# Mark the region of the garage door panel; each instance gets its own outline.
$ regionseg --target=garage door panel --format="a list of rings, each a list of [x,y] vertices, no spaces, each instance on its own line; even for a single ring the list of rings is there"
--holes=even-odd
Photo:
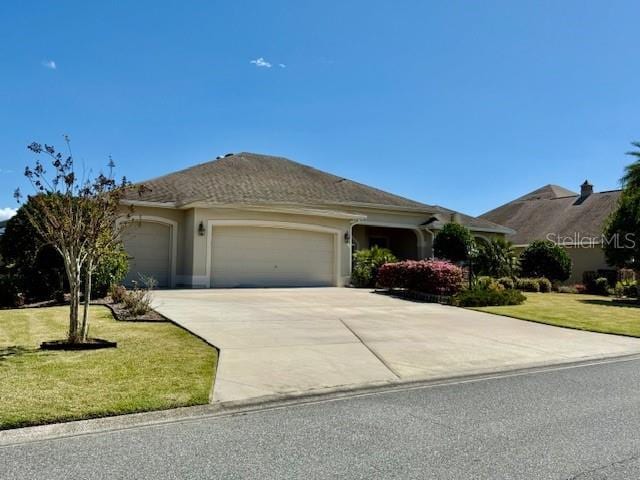
[[[124,283],[129,286],[133,281],[140,282],[140,276],[153,277],[158,283],[158,287],[168,287],[170,282],[171,231],[169,225],[145,221],[132,223],[128,226],[122,237],[125,249],[129,257],[129,270],[125,279]]]
[[[316,286],[327,286],[335,284],[334,262],[334,235],[326,233],[285,229],[254,227],[214,227],[212,247],[212,287],[233,287]]]

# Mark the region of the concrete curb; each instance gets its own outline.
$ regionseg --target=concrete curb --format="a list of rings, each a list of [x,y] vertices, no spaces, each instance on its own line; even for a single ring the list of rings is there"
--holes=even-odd
[[[228,402],[133,414],[45,425],[0,431],[0,448],[35,442],[139,428],[158,426],[191,421],[199,421],[205,418],[223,417],[248,414],[277,409],[365,396],[475,382],[493,380],[514,376],[537,374],[567,369],[594,366],[611,363],[640,360],[640,353],[611,357],[592,357],[561,363],[532,365],[508,370],[504,369],[467,374],[459,376],[384,382],[353,386],[349,385],[305,392],[297,392],[253,398],[248,400]]]

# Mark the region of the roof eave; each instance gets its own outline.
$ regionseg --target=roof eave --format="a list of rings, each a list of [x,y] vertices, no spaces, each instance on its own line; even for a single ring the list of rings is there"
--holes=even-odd
[[[365,220],[368,216],[361,214],[356,214],[349,212],[321,209],[303,206],[301,207],[297,206],[269,204],[217,204],[206,202],[194,202],[180,206],[180,209],[201,208],[217,208],[255,211],[277,213],[283,213],[303,215],[351,220]]]

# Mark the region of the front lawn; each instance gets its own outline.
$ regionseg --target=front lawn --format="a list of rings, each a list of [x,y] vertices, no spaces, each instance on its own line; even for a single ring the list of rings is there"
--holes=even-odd
[[[213,380],[217,355],[216,350],[201,340],[169,322],[140,323],[115,321],[107,307],[94,306],[91,310],[90,336],[117,341],[118,348],[89,351],[41,351],[37,348],[42,341],[65,338],[68,325],[68,307],[38,308],[0,311],[0,429],[55,422],[170,408],[207,403]]]
[[[476,310],[559,326],[604,333],[609,333],[640,337],[640,304],[629,301],[617,301],[607,297],[588,295],[549,293],[526,293],[527,300],[524,304],[513,306],[481,307]]]

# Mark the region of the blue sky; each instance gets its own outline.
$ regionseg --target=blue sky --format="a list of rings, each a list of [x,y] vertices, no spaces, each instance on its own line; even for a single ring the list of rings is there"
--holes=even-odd
[[[631,160],[623,155],[632,140],[640,139],[638,78],[640,73],[637,28],[639,2],[530,1],[346,1],[332,2],[155,1],[61,2],[1,2],[0,14],[0,209],[16,206],[11,194],[18,185],[27,191],[21,172],[32,158],[24,147],[33,140],[62,146],[62,134],[70,134],[77,160],[94,172],[104,168],[112,154],[119,174],[139,181],[214,158],[228,152],[249,151],[280,155],[423,202],[479,214],[549,182],[575,189],[587,177],[600,190],[616,188],[624,166]]]

